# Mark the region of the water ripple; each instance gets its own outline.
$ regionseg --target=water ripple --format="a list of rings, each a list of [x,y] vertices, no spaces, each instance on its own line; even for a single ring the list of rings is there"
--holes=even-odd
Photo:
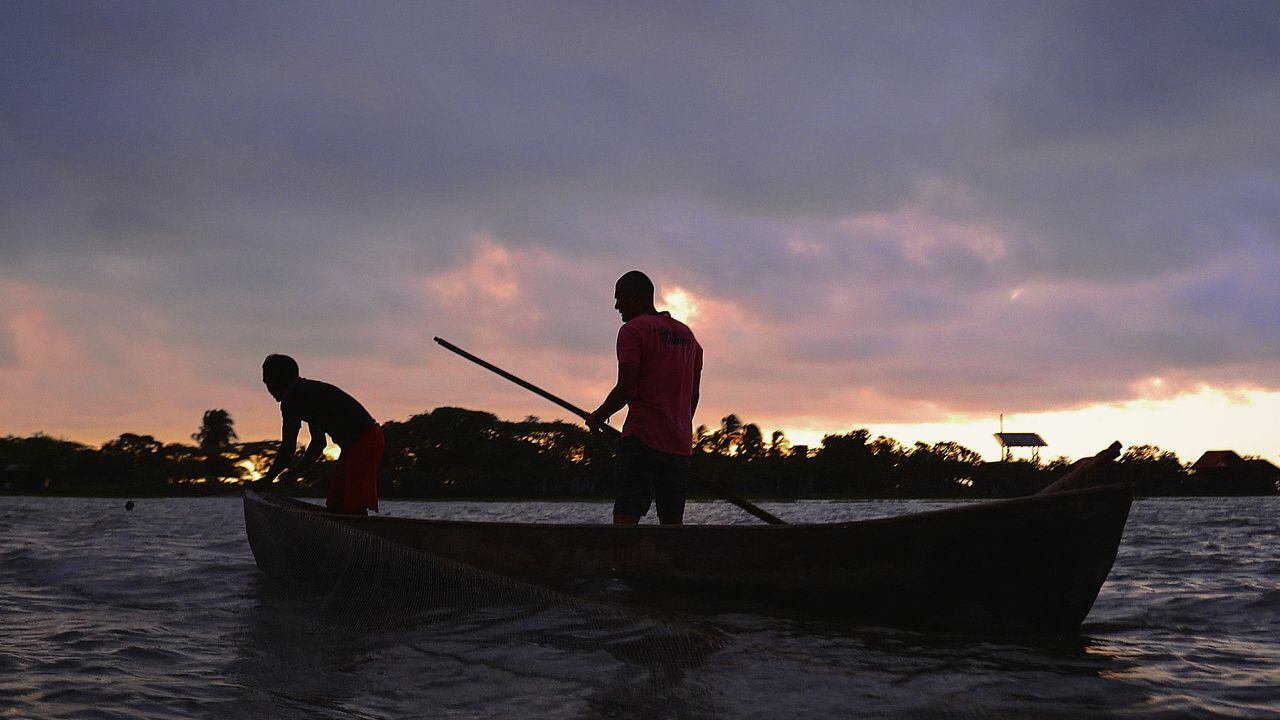
[[[491,607],[417,607],[410,613],[354,613],[274,586],[259,575],[245,541],[239,498],[143,500],[128,514],[117,499],[0,498],[0,527],[6,527],[0,570],[0,718],[317,718],[463,717],[774,718],[778,717],[1049,718],[1280,717],[1280,541],[1276,520],[1280,497],[1138,501],[1113,571],[1079,635],[1020,642],[918,633],[712,610],[673,618],[508,603]],[[599,503],[390,503],[392,515],[489,520],[604,521],[609,506]],[[767,505],[776,514],[808,522],[858,519],[943,507],[950,503],[910,501],[844,502],[817,501]],[[726,503],[693,503],[688,514],[691,522],[751,522]],[[714,642],[688,641],[710,627]]]

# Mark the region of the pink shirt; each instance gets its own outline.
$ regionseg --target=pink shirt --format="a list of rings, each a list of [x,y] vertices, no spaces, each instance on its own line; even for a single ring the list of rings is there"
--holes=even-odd
[[[617,354],[619,363],[637,363],[639,367],[636,389],[628,404],[628,414],[622,430],[623,437],[633,436],[652,449],[679,455],[692,455],[692,397],[695,379],[702,370],[703,351],[689,328],[664,312],[657,315],[641,315],[624,324],[617,335]]]

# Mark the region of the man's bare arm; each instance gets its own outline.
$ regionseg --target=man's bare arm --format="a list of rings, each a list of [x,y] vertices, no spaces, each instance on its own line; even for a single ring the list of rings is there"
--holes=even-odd
[[[293,457],[296,448],[297,438],[301,423],[285,421],[282,427],[282,439],[276,455],[270,468],[262,479],[266,482],[270,482],[286,469]]]
[[[610,417],[628,404],[636,388],[640,364],[632,362],[619,364],[617,383],[598,408],[587,417],[587,425],[593,429],[597,429],[605,423]]]
[[[311,438],[310,442],[302,458],[296,466],[291,470],[291,474],[300,474],[309,469],[318,459],[327,445],[326,434],[324,430],[309,423],[308,427]]]
[[[691,419],[696,413],[700,397],[700,381],[702,369],[699,365],[695,371],[693,380],[691,396]]]

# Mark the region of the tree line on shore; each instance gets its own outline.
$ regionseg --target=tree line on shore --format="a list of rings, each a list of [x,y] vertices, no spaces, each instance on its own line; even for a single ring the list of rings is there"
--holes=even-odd
[[[1036,492],[1067,471],[1071,463],[1065,456],[1049,461],[984,462],[977,452],[953,442],[903,444],[863,429],[825,436],[817,448],[791,444],[781,430],[765,436],[759,427],[730,414],[716,428],[698,427],[691,472],[755,498],[988,498],[1020,496]],[[490,413],[453,407],[442,407],[406,419],[382,424],[387,444],[378,481],[380,496],[394,498],[610,498],[613,494],[613,459],[617,441],[575,424],[529,417],[519,421],[502,420]],[[97,448],[44,435],[0,437],[0,491],[13,494],[118,495],[205,494],[228,491],[256,482],[274,457],[278,441],[238,442],[230,414],[220,409],[206,411],[192,444],[162,442],[151,436],[126,433]],[[1129,446],[1114,467],[1119,480],[1132,482],[1140,495],[1217,495],[1194,477],[1175,454],[1150,445]],[[333,463],[323,462],[301,478],[272,488],[300,494],[323,492]],[[1276,486],[1263,484],[1259,494],[1275,494]]]

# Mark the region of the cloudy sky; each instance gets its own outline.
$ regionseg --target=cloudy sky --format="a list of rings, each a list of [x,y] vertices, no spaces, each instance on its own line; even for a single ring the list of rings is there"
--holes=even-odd
[[[855,3],[57,3],[0,3],[0,434],[47,433],[96,444],[127,431],[184,441],[208,408],[227,408],[245,440],[278,433],[278,409],[260,384],[260,359],[271,351],[297,356],[305,374],[347,387],[380,419],[401,419],[443,404],[485,409],[510,418],[563,413],[434,346],[438,334],[590,409],[614,377],[612,283],[626,269],[645,269],[659,286],[659,303],[690,323],[707,351],[700,424],[731,412],[804,442],[860,426],[907,441],[957,439],[990,456],[1000,412],[1009,430],[1042,431],[1050,455],[1091,453],[1114,439],[1173,448],[1187,460],[1216,447],[1280,457],[1280,4],[1259,2]]]

